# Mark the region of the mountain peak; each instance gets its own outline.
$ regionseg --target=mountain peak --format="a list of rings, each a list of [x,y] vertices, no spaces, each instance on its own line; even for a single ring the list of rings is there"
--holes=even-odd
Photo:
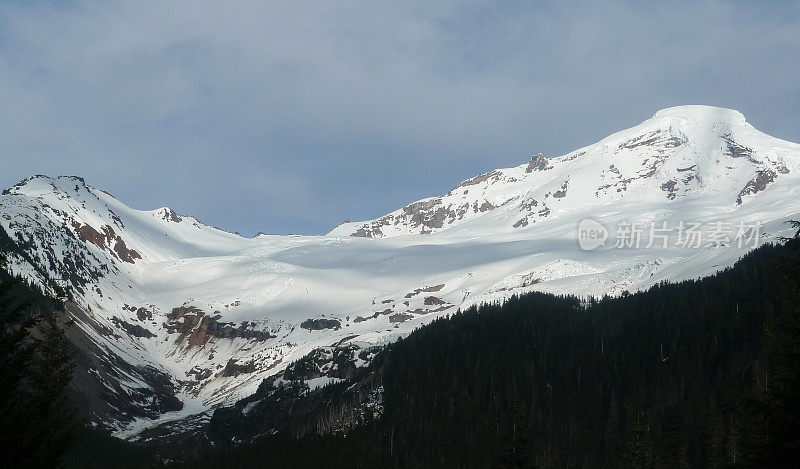
[[[737,110],[701,105],[686,105],[662,109],[652,117],[633,127],[615,133],[594,144],[554,158],[535,156],[527,163],[517,167],[493,170],[465,181],[445,195],[417,201],[374,220],[342,224],[329,234],[371,237],[385,237],[414,234],[427,234],[464,225],[463,233],[470,237],[475,225],[489,227],[500,232],[529,229],[580,208],[628,203],[670,203],[712,197],[718,198],[720,205],[729,208],[745,203],[781,181],[780,186],[787,187],[793,183],[786,178],[800,176],[800,145],[782,141],[758,131]]]
[[[3,191],[3,195],[24,195],[40,197],[53,192],[62,192],[69,195],[72,192],[80,192],[81,189],[94,192],[95,188],[88,185],[82,177],[76,176],[61,176],[53,177],[41,174],[38,174],[22,180],[13,186]]]
[[[731,123],[744,124],[746,120],[743,114],[737,110],[725,108],[703,105],[683,105],[663,109],[656,112],[653,118],[681,118],[696,122],[708,121],[717,122],[727,122]]]

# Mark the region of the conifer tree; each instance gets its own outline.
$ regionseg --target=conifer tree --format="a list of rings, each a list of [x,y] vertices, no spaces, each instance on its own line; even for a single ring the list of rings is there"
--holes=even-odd
[[[10,275],[0,267],[0,377],[0,450],[3,463],[12,467],[54,467],[59,465],[78,434],[80,426],[75,417],[75,412],[66,399],[65,390],[72,377],[75,364],[70,353],[63,326],[59,322],[57,310],[61,303],[50,299],[21,279]]]

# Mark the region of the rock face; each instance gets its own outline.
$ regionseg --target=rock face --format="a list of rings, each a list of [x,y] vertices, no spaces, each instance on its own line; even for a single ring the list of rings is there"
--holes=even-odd
[[[102,228],[102,233],[88,225],[81,225],[79,222],[73,221],[72,225],[78,238],[82,241],[91,243],[115,255],[121,260],[128,263],[133,264],[136,259],[141,259],[141,255],[137,251],[128,249],[123,239],[116,235],[114,228],[106,224]]]
[[[539,153],[539,154],[533,156],[528,164],[525,169],[525,173],[530,173],[534,171],[545,171],[553,168],[552,167],[547,158],[545,158],[543,154]]]
[[[218,405],[231,404],[269,385],[268,395],[280,395],[281,378],[309,380],[322,385],[369,362],[369,351],[445,315],[477,303],[503,301],[518,293],[534,290],[585,295],[621,294],[658,283],[709,274],[736,261],[748,249],[786,233],[783,221],[800,217],[800,146],[758,133],[737,111],[691,106],[664,110],[636,127],[615,134],[591,146],[551,159],[538,154],[517,167],[490,171],[460,183],[446,194],[414,202],[375,220],[345,223],[326,236],[258,236],[250,240],[212,227],[167,208],[139,212],[78,177],[31,177],[4,191],[0,199],[0,252],[11,270],[50,291],[70,294],[71,339],[81,359],[75,388],[89,421],[129,438],[203,421]],[[614,249],[614,224],[693,221],[707,226],[762,221],[762,239],[739,249],[674,246],[651,250]],[[609,229],[607,242],[592,252],[581,251],[575,238],[580,221],[589,218]]]
[[[337,330],[341,328],[341,323],[339,320],[329,319],[307,319],[301,323],[300,327],[307,330],[311,331],[315,331],[328,329],[332,329]]]
[[[164,413],[181,411],[184,403],[177,397],[178,389],[171,374],[155,366],[133,360],[113,347],[126,333],[134,340],[156,337],[151,332],[142,327],[114,317],[112,322],[117,328],[107,328],[94,320],[92,314],[73,302],[67,302],[65,306],[76,326],[67,329],[67,336],[72,346],[77,365],[73,379],[67,391],[89,421],[112,427],[111,422],[131,422],[137,419],[156,419]]]
[[[744,196],[755,194],[766,189],[768,185],[774,181],[777,176],[775,172],[769,169],[765,170],[759,170],[756,174],[745,186],[741,191],[736,203],[741,204]]]

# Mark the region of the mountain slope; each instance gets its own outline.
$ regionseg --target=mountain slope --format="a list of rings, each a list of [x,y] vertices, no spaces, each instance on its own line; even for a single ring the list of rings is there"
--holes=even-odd
[[[211,227],[166,208],[149,211],[132,210],[109,194],[74,177],[31,177],[0,195],[0,230],[8,234],[10,268],[44,286],[58,284],[72,293],[71,310],[81,335],[73,340],[86,355],[85,381],[97,399],[91,419],[127,438],[149,427],[196,414],[201,422],[210,409],[254,393],[262,381],[313,350],[344,344],[355,347],[350,360],[362,367],[370,358],[356,351],[393,340],[442,315],[473,304],[502,300],[516,293],[535,290],[582,295],[618,294],[644,288],[666,279],[677,280],[710,274],[732,263],[754,246],[785,232],[784,221],[800,214],[800,146],[756,132],[736,111],[694,106],[664,109],[644,123],[557,159],[538,157],[516,168],[492,171],[462,183],[445,196],[420,201],[374,221],[341,225],[326,236],[258,236],[251,240]],[[706,244],[711,232],[696,246],[677,243],[615,247],[613,228],[622,222],[665,223],[674,228],[682,221],[700,223],[705,231],[725,223],[727,242]],[[580,250],[576,239],[579,223],[588,217],[608,227],[609,241],[592,251]],[[747,243],[739,243],[735,236],[739,223],[749,226]]]

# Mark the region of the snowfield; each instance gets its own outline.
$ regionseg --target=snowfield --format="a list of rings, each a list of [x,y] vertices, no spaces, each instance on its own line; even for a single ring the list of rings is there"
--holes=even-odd
[[[318,347],[355,343],[367,345],[391,342],[438,317],[475,304],[498,301],[530,290],[598,297],[642,289],[665,280],[680,280],[708,275],[730,265],[755,246],[789,233],[784,221],[800,217],[800,146],[758,132],[737,111],[701,106],[684,106],[663,110],[640,125],[612,135],[595,144],[555,158],[536,157],[517,167],[492,171],[464,182],[445,195],[421,200],[374,220],[343,224],[324,236],[259,236],[249,239],[213,228],[166,208],[139,212],[76,177],[33,177],[5,191],[0,199],[0,225],[26,254],[12,256],[12,269],[46,286],[52,278],[75,293],[76,321],[96,357],[109,363],[114,370],[94,373],[99,386],[143,411],[97,412],[95,420],[127,438],[156,424],[203,412],[253,393],[261,381]],[[609,231],[605,244],[591,251],[579,248],[578,224],[590,217]],[[698,246],[682,244],[677,227],[695,222],[703,238]],[[668,226],[666,248],[660,238],[648,249],[651,228]],[[625,230],[636,222],[642,231],[638,249]],[[153,404],[170,392],[182,404]],[[149,368],[169,382],[152,379]],[[318,378],[317,386],[333,379]]]

